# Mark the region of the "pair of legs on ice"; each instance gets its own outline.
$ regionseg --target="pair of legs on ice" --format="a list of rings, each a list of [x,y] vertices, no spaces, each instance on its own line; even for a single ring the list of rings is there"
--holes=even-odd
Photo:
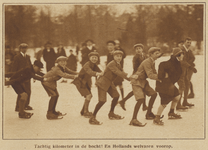
[[[160,120],[161,116],[162,113],[165,108],[170,101],[171,103],[170,110],[168,114],[168,118],[171,119],[180,119],[183,117],[179,116],[181,115],[175,114],[174,110],[176,109],[176,106],[178,102],[181,98],[181,96],[177,91],[177,89],[175,89],[174,96],[171,96],[160,93],[159,94],[161,98],[161,104],[158,109],[156,116],[153,122],[153,123],[158,125],[162,125],[165,124],[161,121],[163,120]]]
[[[57,88],[53,89],[52,88],[45,85],[44,84],[43,82],[42,84],[43,86],[46,91],[50,97],[51,97],[49,101],[48,110],[46,116],[46,118],[50,120],[55,119],[62,119],[65,114],[60,113],[62,112],[56,111],[56,106],[58,101],[59,95],[58,90],[57,92]]]
[[[113,119],[118,120],[123,119],[123,117],[121,117],[121,116],[114,113],[115,106],[117,105],[119,97],[119,94],[115,87],[110,86],[108,90],[106,91],[101,88],[98,85],[98,95],[99,99],[97,104],[95,108],[91,118],[90,117],[89,123],[92,124],[99,125],[100,123],[100,122],[96,120],[96,116],[101,107],[104,105],[107,99],[107,93],[113,98],[111,103],[111,107],[108,115],[109,119],[115,120]]]
[[[24,84],[13,84],[12,86],[16,93],[18,94],[18,98],[19,98],[17,102],[18,104],[19,118],[30,119],[33,114],[34,113],[29,113],[24,111],[25,109],[25,105],[27,105],[28,95],[26,91],[27,91],[25,88]]]

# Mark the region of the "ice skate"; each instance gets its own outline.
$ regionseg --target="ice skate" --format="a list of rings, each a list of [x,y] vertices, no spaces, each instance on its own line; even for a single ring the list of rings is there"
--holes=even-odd
[[[96,120],[95,116],[91,116],[90,120],[89,118],[89,123],[93,125],[101,125],[103,123],[100,123],[100,122]]]
[[[125,118],[120,116],[121,115],[114,114],[114,112],[110,112],[108,115],[109,119],[114,120],[120,120]]]
[[[168,113],[168,119],[182,119],[181,115],[173,113]]]
[[[129,125],[137,126],[142,127],[143,127],[148,123],[143,124],[136,119],[135,119],[131,120],[131,121]]]

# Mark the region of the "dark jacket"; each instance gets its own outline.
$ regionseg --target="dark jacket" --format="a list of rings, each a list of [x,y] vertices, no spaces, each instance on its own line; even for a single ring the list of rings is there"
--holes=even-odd
[[[64,48],[60,48],[62,49],[58,48],[57,51],[58,51],[57,54],[57,58],[60,56],[65,56],[66,58],[66,53]]]
[[[30,56],[26,55],[24,58],[23,55],[20,53],[18,53],[14,58],[13,64],[12,65],[11,72],[16,72],[27,67],[31,67],[32,64],[31,63]]]
[[[147,58],[145,54],[143,52],[143,56],[142,54],[135,54],[133,58],[133,75],[138,69],[138,68],[143,61]]]
[[[171,56],[171,57],[168,61],[162,62],[159,64],[158,77],[162,82],[156,81],[156,90],[157,92],[165,94],[170,96],[174,96],[174,89],[176,88],[174,84],[179,80],[182,74],[182,69],[180,61],[177,60],[175,56]],[[168,78],[165,78],[166,73],[168,74]]]
[[[110,63],[110,62],[114,60],[113,54],[112,53],[108,53],[107,56],[107,58],[106,65]]]
[[[82,67],[82,68],[79,73],[78,76],[72,83],[81,87],[85,87],[86,85],[87,84],[90,88],[91,86],[91,77],[93,76],[95,77],[97,72],[102,72],[99,67],[95,64],[89,61]]]
[[[68,57],[67,62],[67,68],[72,69],[70,70],[76,71],[77,69],[77,59],[75,55],[73,54],[72,54]]]
[[[48,53],[47,49],[44,49],[43,52],[43,58],[46,63],[46,69],[47,71],[51,70],[52,67],[55,66],[55,61],[57,57],[57,56],[53,48],[50,48],[50,50]]]
[[[32,66],[31,67],[27,67],[18,71],[14,73],[12,72],[5,74],[6,77],[11,77],[9,81],[5,83],[7,84],[5,85],[20,84],[26,81],[31,79],[32,78],[37,79],[35,80],[43,81],[43,77],[42,77],[44,74],[40,72],[36,74],[40,75],[39,76],[35,75],[35,72]]]
[[[114,60],[112,61],[107,65],[105,70],[103,76],[102,76],[97,80],[96,85],[100,87],[102,89],[106,91],[108,90],[110,86],[116,86],[113,83],[113,81],[117,78],[115,77],[119,76],[128,80],[130,80],[127,77],[127,73],[123,72],[123,70],[120,64],[119,64]]]
[[[92,47],[92,50],[88,49],[88,47],[86,47],[81,51],[82,53],[82,61],[81,62],[82,66],[87,62],[89,61],[88,54],[91,52],[95,51],[97,49],[94,47]]]

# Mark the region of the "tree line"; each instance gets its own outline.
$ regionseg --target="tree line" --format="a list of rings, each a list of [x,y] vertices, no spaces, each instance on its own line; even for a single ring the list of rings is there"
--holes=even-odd
[[[121,45],[125,50],[127,54],[132,54],[133,52],[132,48],[135,43],[143,43],[146,47],[155,46],[164,47],[164,43],[169,46],[165,51],[169,52],[178,42],[188,36],[197,42],[197,47],[200,51],[203,38],[204,4],[178,5],[141,5],[134,5],[135,9],[135,12],[130,13],[126,11],[118,15],[116,9],[110,5],[70,5],[70,11],[66,14],[62,14],[58,16],[52,16],[51,10],[50,6],[46,5],[39,7],[32,5],[5,5],[4,9],[5,9],[4,25],[5,29],[5,42],[13,48],[17,47],[22,42],[28,43],[30,47],[42,47],[46,41],[51,41],[55,47],[60,41],[65,45],[71,45],[80,44],[87,39],[93,39],[101,55],[106,54],[106,42],[109,40],[113,40],[117,39],[121,41]],[[36,10],[40,10],[38,14]]]

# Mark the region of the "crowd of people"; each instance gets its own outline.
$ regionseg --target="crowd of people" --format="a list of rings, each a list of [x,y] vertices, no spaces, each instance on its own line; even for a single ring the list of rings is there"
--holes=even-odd
[[[36,54],[36,59],[32,65],[30,58],[26,53],[28,46],[27,44],[23,43],[19,45],[19,53],[15,55],[9,55],[7,50],[5,54],[5,85],[11,85],[17,95],[15,111],[19,112],[18,114],[19,118],[29,119],[34,114],[27,111],[28,110],[34,110],[30,105],[31,85],[31,78],[33,78],[40,81],[46,92],[50,97],[48,108],[46,115],[47,119],[51,120],[58,119],[62,119],[66,114],[56,110],[56,106],[58,101],[59,95],[56,82],[62,78],[71,79],[80,94],[84,99],[82,110],[80,112],[81,115],[89,119],[89,124],[98,125],[102,124],[96,119],[96,117],[99,111],[107,100],[107,93],[111,96],[112,100],[110,110],[108,114],[109,119],[114,120],[119,120],[124,118],[124,117],[114,113],[116,105],[120,105],[123,110],[126,110],[125,103],[134,95],[136,102],[132,117],[129,124],[135,126],[144,127],[146,124],[141,123],[137,117],[139,110],[142,104],[142,110],[146,112],[145,119],[152,120],[155,125],[164,125],[162,112],[169,103],[171,103],[170,110],[168,114],[168,119],[180,119],[183,117],[175,112],[175,110],[184,110],[195,105],[188,102],[188,98],[194,98],[193,86],[191,82],[192,74],[197,72],[194,62],[195,61],[195,57],[190,49],[192,38],[186,38],[185,40],[178,43],[178,47],[173,48],[172,54],[169,60],[160,63],[158,71],[156,71],[155,64],[156,60],[163,55],[160,48],[156,47],[152,47],[148,50],[148,54],[144,54],[144,45],[140,43],[134,45],[135,54],[133,58],[133,73],[126,73],[123,68],[124,66],[124,60],[126,56],[125,51],[121,48],[119,40],[106,41],[106,47],[108,51],[105,70],[103,71],[99,68],[100,56],[96,48],[95,48],[93,40],[89,39],[84,42],[81,49],[77,48],[76,51],[76,55],[80,51],[82,55],[82,59],[80,63],[82,66],[81,70],[77,73],[77,56],[70,50],[70,55],[66,57],[66,52],[62,44],[60,42],[56,53],[49,42],[46,43],[43,49]],[[95,84],[98,91],[98,101],[93,112],[89,111],[90,102],[93,96],[91,92],[92,81],[92,77],[96,78]],[[132,86],[132,91],[124,98],[124,93],[123,82],[125,78]],[[153,114],[152,109],[157,96],[158,94],[161,100],[161,104],[158,108],[157,112]],[[46,74],[42,73],[41,70],[44,67],[41,61],[41,56],[46,63]],[[156,81],[156,87],[152,87],[149,85],[148,78]],[[118,101],[120,95],[116,87],[119,86],[122,100]],[[146,96],[150,97],[147,105]],[[174,84],[178,83],[178,87]],[[184,97],[183,102],[182,97]]]

